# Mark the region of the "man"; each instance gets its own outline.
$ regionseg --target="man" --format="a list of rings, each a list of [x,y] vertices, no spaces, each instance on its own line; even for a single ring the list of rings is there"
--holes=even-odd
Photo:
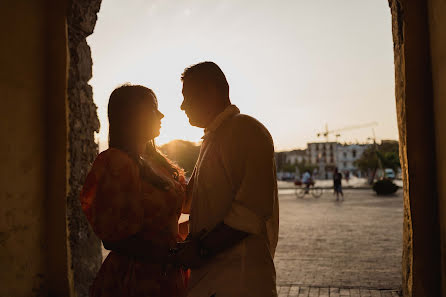
[[[333,179],[334,193],[336,196],[336,201],[339,201],[339,195],[340,193],[343,201],[344,199],[344,197],[342,189],[342,174],[339,172],[337,167],[336,167],[333,175]]]
[[[224,74],[216,64],[211,62],[203,62],[187,68],[182,75],[184,100],[180,108],[187,113],[190,124],[206,129],[198,160],[188,186],[189,199],[183,211],[190,212],[190,229],[189,240],[182,244],[178,244],[178,260],[183,266],[191,268],[188,297],[244,297],[248,296],[265,297],[277,296],[274,264],[273,259],[278,238],[278,228],[279,222],[277,185],[274,158],[273,141],[266,128],[254,118],[241,114],[236,106],[230,104],[229,87]]]

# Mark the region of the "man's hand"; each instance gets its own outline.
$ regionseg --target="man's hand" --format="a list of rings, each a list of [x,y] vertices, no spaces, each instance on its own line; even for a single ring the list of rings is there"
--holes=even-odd
[[[177,258],[176,262],[184,267],[194,269],[199,268],[216,255],[236,245],[249,235],[248,233],[234,229],[220,222],[214,229],[209,232],[204,230],[197,235],[188,237],[185,242],[177,243],[177,246],[174,250]]]
[[[178,242],[174,251],[175,255],[175,260],[176,264],[186,268],[196,269],[202,266],[206,261],[200,254],[200,243],[199,238],[192,238],[183,242]]]
[[[134,235],[124,239],[117,241],[107,241],[103,240],[103,244],[105,249],[115,251],[122,254],[129,256],[133,256],[137,258],[141,261],[148,261],[152,263],[165,263],[169,253],[168,247],[163,247],[155,245],[151,241],[145,240],[139,238],[135,235]]]

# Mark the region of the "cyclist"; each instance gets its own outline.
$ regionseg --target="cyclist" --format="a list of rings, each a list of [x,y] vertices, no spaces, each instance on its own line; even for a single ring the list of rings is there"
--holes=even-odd
[[[308,171],[310,170],[306,170],[303,175],[302,178],[302,183],[304,184],[306,189],[305,193],[307,193],[309,192],[309,188],[310,186],[313,182],[311,175],[312,174]]]

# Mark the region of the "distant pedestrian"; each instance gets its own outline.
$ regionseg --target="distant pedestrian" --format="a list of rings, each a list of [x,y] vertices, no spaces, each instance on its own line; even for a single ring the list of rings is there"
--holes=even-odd
[[[342,175],[338,170],[338,168],[335,168],[335,170],[333,176],[334,193],[336,196],[336,201],[340,200],[339,199],[339,194],[341,195],[342,201],[344,198],[342,188]]]
[[[347,170],[345,173],[345,179],[348,184],[350,177],[350,171]]]

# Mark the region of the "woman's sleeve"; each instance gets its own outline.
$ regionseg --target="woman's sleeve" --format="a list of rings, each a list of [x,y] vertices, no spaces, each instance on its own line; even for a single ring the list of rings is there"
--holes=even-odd
[[[139,171],[135,162],[126,154],[116,150],[107,151],[99,156],[93,165],[93,167],[88,176],[81,195],[81,201],[82,207],[94,231],[101,240],[112,241],[124,239],[139,232],[142,227],[144,212],[141,206],[141,183],[139,177]]]

